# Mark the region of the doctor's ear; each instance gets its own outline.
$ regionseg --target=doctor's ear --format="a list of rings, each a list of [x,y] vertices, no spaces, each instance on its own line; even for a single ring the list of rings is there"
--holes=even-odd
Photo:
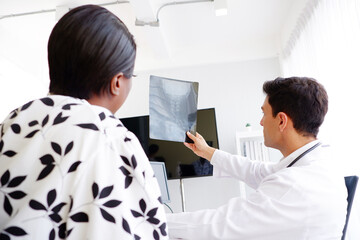
[[[279,129],[282,133],[287,126],[289,121],[289,118],[287,114],[283,112],[279,112],[278,114],[279,122]]]
[[[117,74],[111,79],[110,87],[110,91],[111,95],[120,95],[121,93],[122,82],[123,78],[125,78],[124,74],[121,72]]]

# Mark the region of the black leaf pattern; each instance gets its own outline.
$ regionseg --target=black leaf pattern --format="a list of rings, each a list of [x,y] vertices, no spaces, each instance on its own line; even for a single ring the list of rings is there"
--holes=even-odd
[[[26,176],[19,176],[14,178],[9,182],[8,186],[9,188],[16,187],[19,185],[25,180]]]
[[[10,117],[10,119],[12,119],[16,117],[18,113],[17,112],[16,110],[15,110],[11,112],[12,114]]]
[[[100,120],[103,121],[105,118],[106,117],[104,112],[101,112],[99,115]]]
[[[81,164],[81,161],[77,161],[71,165],[68,171],[68,173],[76,171],[78,166]]]
[[[124,142],[131,141],[131,139],[127,137],[125,137]]]
[[[48,154],[45,155],[40,158],[40,160],[43,165],[49,165],[55,162],[55,161],[52,155]]]
[[[56,197],[57,193],[56,195],[56,191],[57,190],[53,189],[49,191],[47,195],[47,203],[49,208],[53,203],[55,201]]]
[[[45,105],[50,106],[54,106],[54,102],[51,98],[47,97],[40,99]]]
[[[157,231],[155,229],[153,232],[153,236],[155,240],[159,240],[160,238],[160,237]]]
[[[136,218],[138,217],[142,217],[144,215],[134,210],[131,210],[132,215]]]
[[[101,191],[100,196],[99,198],[101,199],[106,197],[110,195],[113,189],[113,185],[111,186],[106,187]]]
[[[10,217],[11,216],[13,209],[11,204],[7,196],[5,196],[4,201],[4,209],[7,213]]]
[[[0,144],[0,152],[1,152],[4,145],[4,143],[1,139]]]
[[[39,202],[35,200],[31,200],[29,203],[29,205],[32,209],[37,210],[45,210],[46,212],[46,207],[42,204]]]
[[[148,218],[147,221],[151,223],[156,225],[160,223],[160,220],[156,218]]]
[[[86,123],[88,124],[79,124],[75,125],[85,129],[91,129],[89,130],[99,131],[98,127],[94,124],[90,123]]]
[[[49,235],[49,240],[54,240],[55,238],[55,229],[52,229]]]
[[[142,238],[140,237],[139,236],[135,234],[134,237],[135,240],[140,240]]]
[[[64,122],[65,121],[69,118],[69,116],[65,117],[62,117],[62,112],[60,113],[56,116],[54,120],[53,125],[56,125]]]
[[[127,157],[121,155],[120,157],[121,157],[123,161],[126,165],[131,166],[131,165]],[[124,174],[126,175],[125,172]]]
[[[13,132],[17,134],[19,134],[21,132],[21,128],[19,124],[13,124],[10,126]]]
[[[0,233],[0,239],[3,240],[11,240],[10,237],[6,234]]]
[[[61,155],[62,154],[62,150],[60,145],[54,142],[51,142],[52,149],[58,154]]]
[[[97,183],[94,182],[92,186],[92,192],[94,199],[98,196],[99,191],[99,187],[98,187]]]
[[[66,204],[67,203],[63,202],[57,205],[51,209],[54,213],[57,213],[61,211],[62,207],[66,205]]]
[[[65,221],[64,223],[60,224],[58,228],[58,235],[60,239],[65,239],[67,235],[66,232],[67,228],[66,223]]]
[[[67,231],[67,226],[65,222],[63,223],[60,225],[59,224],[58,230],[59,228],[58,233],[59,238],[64,239],[69,236],[72,230],[73,229],[71,229]]]
[[[17,153],[11,150],[9,150],[3,153],[3,154],[9,157],[12,157],[17,154]]]
[[[20,111],[26,110],[26,109],[30,107],[30,105],[34,102],[32,101],[31,101],[27,103],[21,107]]]
[[[122,165],[119,169],[122,171],[125,176],[129,176],[130,174],[130,172],[123,166]]]
[[[140,209],[141,209],[143,213],[145,213],[146,207],[146,201],[145,203],[144,199],[141,199],[139,202]]]
[[[35,130],[29,133],[29,134],[24,137],[26,138],[32,138],[36,133],[40,131],[41,130]]]
[[[21,228],[15,226],[11,226],[11,227],[6,228],[4,231],[14,236],[22,236],[27,235],[26,231],[25,231]],[[1,237],[0,239],[2,239]]]
[[[123,125],[119,123],[116,127],[123,127]]]
[[[61,222],[62,220],[61,216],[57,213],[52,213],[54,214],[50,214],[49,216],[52,220],[53,221],[57,223]]]
[[[14,191],[10,193],[9,192],[9,196],[14,199],[20,199],[26,196],[27,194],[22,191]]]
[[[73,205],[73,199],[71,195],[70,198],[70,205],[69,212],[71,212]]]
[[[154,217],[156,215],[158,208],[154,208],[150,210],[147,214],[148,217]]]
[[[62,107],[63,110],[70,110],[72,105],[73,106],[78,105],[79,104],[71,103],[71,104],[67,104]]]
[[[126,176],[125,181],[125,189],[126,189],[131,185],[133,178],[128,176]]]
[[[69,236],[73,229],[74,228],[71,229],[67,231],[67,236]]]
[[[167,236],[166,227],[166,223],[165,222],[161,225],[160,225],[159,229],[160,227],[160,231],[163,236]]]
[[[73,147],[74,143],[73,141],[69,143],[66,148],[65,151],[64,155],[65,155],[71,151]]]
[[[114,217],[105,210],[101,208],[100,207],[100,211],[104,219],[110,222],[115,223],[116,223],[116,221]]]
[[[48,165],[42,170],[37,179],[37,181],[42,179],[46,177],[51,173],[55,166],[56,165],[51,165],[53,164],[49,165]]]
[[[134,154],[131,158],[133,168],[136,169],[137,165],[137,162],[135,157]]]
[[[0,180],[2,186],[6,185],[8,182],[10,178],[10,171],[8,170],[4,172]]]
[[[43,119],[42,123],[42,127],[43,127],[47,124],[49,119],[49,115],[45,115],[47,116]]]
[[[78,212],[80,213],[77,213],[69,217],[75,222],[88,222],[89,220],[88,216],[87,214],[83,212]]]
[[[27,125],[30,127],[34,126],[38,124],[38,121],[36,120],[32,121]]]
[[[102,205],[106,207],[112,208],[116,207],[122,203],[121,201],[115,200],[110,200],[108,201]]]
[[[123,218],[122,225],[123,229],[130,234],[131,234],[131,230],[129,225],[127,221]]]

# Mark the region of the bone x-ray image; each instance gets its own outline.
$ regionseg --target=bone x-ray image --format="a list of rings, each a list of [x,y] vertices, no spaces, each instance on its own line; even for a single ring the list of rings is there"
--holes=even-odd
[[[186,132],[189,131],[195,134],[196,130],[198,91],[198,82],[193,82],[183,81],[154,76],[150,76],[149,108],[149,114],[150,138],[152,139],[165,140],[179,142],[184,142],[186,138]]]

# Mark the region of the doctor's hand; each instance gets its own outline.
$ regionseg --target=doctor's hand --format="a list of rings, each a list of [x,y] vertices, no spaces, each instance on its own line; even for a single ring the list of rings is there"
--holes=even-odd
[[[208,145],[205,140],[200,134],[196,132],[196,136],[195,136],[189,132],[187,132],[187,136],[192,140],[194,141],[194,143],[190,143],[184,142],[184,145],[190,149],[197,155],[206,159],[209,161],[210,161],[216,149],[212,147],[208,146]]]

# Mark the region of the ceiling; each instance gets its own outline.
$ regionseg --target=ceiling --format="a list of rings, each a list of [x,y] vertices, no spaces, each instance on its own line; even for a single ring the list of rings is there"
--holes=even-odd
[[[148,21],[156,21],[156,13],[161,6],[174,1],[164,0],[131,0],[127,3],[119,3],[105,6],[123,20],[135,37],[138,47],[138,52],[136,68],[138,71],[188,65],[211,63],[274,57],[278,55],[280,39],[284,26],[298,5],[306,0],[227,0],[228,12],[227,16],[215,17],[214,2],[203,2],[173,5],[163,7],[159,13],[159,27],[143,26],[135,26],[135,20]],[[49,34],[55,22],[55,12],[32,15],[25,17],[13,17],[0,19],[0,38],[5,38],[4,31],[11,33],[20,38],[19,45],[25,35],[28,40],[35,39],[30,45],[45,44]],[[58,6],[67,6],[71,8],[85,4],[103,4],[113,2],[109,0],[1,0],[0,5],[0,16],[50,9],[54,9]]]

